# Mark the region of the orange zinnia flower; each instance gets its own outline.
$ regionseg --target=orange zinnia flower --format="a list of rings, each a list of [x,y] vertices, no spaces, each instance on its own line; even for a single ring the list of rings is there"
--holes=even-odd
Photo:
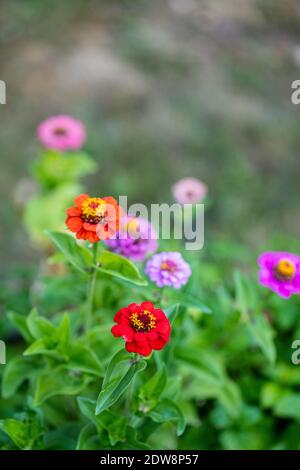
[[[124,215],[124,211],[113,197],[106,197],[102,198],[98,197],[91,197],[87,194],[82,194],[74,200],[75,205],[67,209],[67,215],[66,224],[70,231],[76,233],[76,238],[87,240],[92,243],[98,242],[102,239],[107,239],[113,236],[119,229],[119,220]]]

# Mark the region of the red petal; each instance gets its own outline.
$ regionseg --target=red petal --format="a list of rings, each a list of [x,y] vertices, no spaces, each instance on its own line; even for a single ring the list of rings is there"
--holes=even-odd
[[[129,309],[128,311],[127,307],[123,307],[117,312],[114,318],[115,323],[116,322],[120,322],[128,320],[128,318],[130,314]]]
[[[151,354],[152,350],[151,346],[148,342],[145,342],[141,343],[137,343],[137,351],[140,355],[145,356],[149,356]]]
[[[154,306],[152,302],[151,302],[146,301],[141,303],[141,310],[146,310],[151,312],[152,313],[154,309]]]
[[[142,332],[136,332],[134,335],[134,339],[135,341],[140,343],[141,342],[147,341],[147,334]]]
[[[88,231],[95,232],[96,232],[97,224],[93,224],[86,222],[83,223],[83,228]]]
[[[141,311],[140,305],[136,304],[137,303],[133,303],[129,305],[128,305],[127,309],[128,308],[130,313],[140,313]]]
[[[66,219],[66,224],[71,231],[74,232],[78,232],[82,227],[82,220],[78,217],[70,217]]]
[[[116,199],[110,196],[105,197],[101,198],[108,204],[116,206],[117,204],[117,203]]]
[[[86,231],[86,238],[90,243],[94,243],[99,241],[99,239],[95,233],[90,231]]]
[[[153,349],[158,350],[162,349],[165,345],[166,343],[167,342],[162,339],[163,338],[158,338],[158,339],[151,341],[151,345]]]
[[[123,339],[127,342],[132,342],[134,334],[133,330],[130,328],[126,326],[119,324],[112,327],[111,331],[115,337],[123,337]]]
[[[138,352],[137,349],[137,344],[133,341],[131,342],[126,342],[126,345],[125,346],[127,351],[130,352]]]
[[[87,238],[87,233],[83,228],[81,229],[76,233],[76,237],[77,239],[81,239],[86,240]]]
[[[89,195],[87,194],[83,194],[79,195],[77,198],[76,197],[74,201],[76,206],[80,208],[83,202],[88,198],[89,198]]]
[[[80,217],[81,213],[80,209],[76,207],[73,206],[73,207],[68,208],[67,211],[66,210],[68,216],[75,217]]]

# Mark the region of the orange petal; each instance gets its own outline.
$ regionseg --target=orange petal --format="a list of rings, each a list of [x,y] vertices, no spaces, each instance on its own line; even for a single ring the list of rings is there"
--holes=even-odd
[[[67,227],[73,232],[78,232],[82,227],[82,220],[78,217],[69,217],[68,219],[67,217],[66,223]]]
[[[87,240],[91,242],[91,243],[95,243],[95,242],[99,241],[99,239],[96,234],[95,232],[88,231],[86,232],[87,234]]]
[[[73,217],[79,217],[81,214],[81,212],[79,208],[74,206],[69,208],[68,207],[67,212],[66,210],[68,216]]]
[[[77,198],[76,197],[74,201],[76,206],[80,208],[83,202],[88,198],[89,198],[89,195],[87,194],[83,194],[79,195]]]
[[[88,231],[95,232],[96,232],[97,226],[97,224],[93,224],[86,222],[83,223],[83,228]]]
[[[87,232],[83,229],[80,229],[76,234],[76,238],[79,239],[81,239],[86,240],[86,236]]]
[[[116,206],[117,204],[117,203],[116,199],[110,196],[105,197],[101,198],[108,204]]]

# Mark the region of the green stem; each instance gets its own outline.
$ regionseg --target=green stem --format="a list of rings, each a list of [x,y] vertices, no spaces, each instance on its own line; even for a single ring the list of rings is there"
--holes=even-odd
[[[86,332],[88,332],[92,324],[93,313],[94,297],[95,289],[96,285],[97,271],[97,270],[93,265],[88,284],[87,306],[86,319],[85,324],[85,328]],[[97,259],[98,243],[94,243],[93,248],[93,264],[96,265],[97,263]]]
[[[125,414],[126,416],[130,416],[131,410],[131,404],[133,395],[134,385],[134,376],[130,384],[129,385],[127,392],[125,406]],[[132,360],[132,367],[134,367],[135,363],[138,362],[138,354],[133,352],[131,362]]]
[[[163,304],[164,292],[165,294],[165,289],[163,286],[158,292],[158,300],[157,298],[158,303],[162,305]]]

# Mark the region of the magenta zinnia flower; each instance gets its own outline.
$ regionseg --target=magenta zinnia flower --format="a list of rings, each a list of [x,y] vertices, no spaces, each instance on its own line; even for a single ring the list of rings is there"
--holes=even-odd
[[[187,264],[179,252],[162,252],[151,257],[146,266],[145,272],[152,281],[155,282],[158,287],[171,286],[177,289],[186,284],[191,274],[191,269],[188,263]]]
[[[197,179],[192,177],[187,177],[180,180],[172,186],[172,192],[175,199],[179,204],[191,204],[200,203],[206,196],[208,191],[207,187],[204,183]]]
[[[300,294],[300,257],[292,253],[284,252],[265,252],[258,257],[259,273],[259,280],[262,285],[269,288],[283,298],[288,298],[293,294]]]
[[[152,225],[148,220],[141,217],[136,218],[128,216],[125,216],[122,220],[119,232],[114,239],[105,240],[105,244],[114,252],[122,255],[135,261],[144,261],[148,255],[153,253],[158,249],[157,235]]]
[[[85,141],[86,135],[85,127],[82,122],[67,115],[59,115],[57,116],[53,116],[41,122],[37,129],[37,135],[40,142],[43,146],[49,149],[64,151],[81,149]]]

